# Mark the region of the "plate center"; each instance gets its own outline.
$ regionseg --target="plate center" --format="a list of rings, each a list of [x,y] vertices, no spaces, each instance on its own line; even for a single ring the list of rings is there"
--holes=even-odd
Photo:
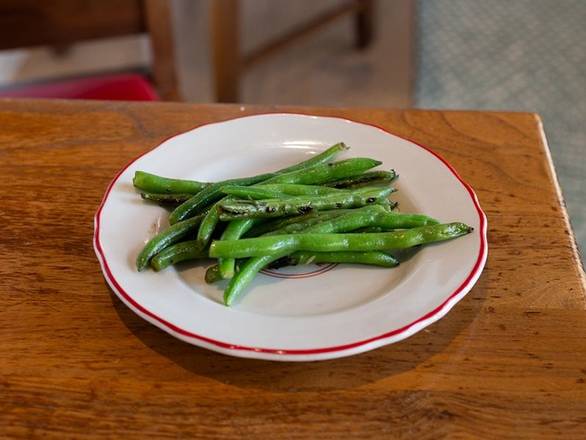
[[[307,265],[263,270],[250,285],[244,296],[233,305],[240,311],[269,316],[296,317],[332,314],[358,307],[376,300],[382,296],[388,295],[407,277],[412,261],[393,269],[361,266],[327,264],[323,265]],[[209,159],[205,167],[210,179],[227,172],[227,176],[244,175],[251,169],[266,171],[297,162],[316,152],[313,147],[300,142],[279,148],[264,145],[248,149],[245,156],[236,155],[226,158],[225,156]],[[183,265],[177,268],[180,279],[196,294],[221,305],[224,290],[227,285],[227,280],[211,285],[206,284],[204,278],[206,266],[201,264]],[[405,212],[418,212],[417,206],[410,199],[408,189],[404,190],[399,179],[396,184],[399,190],[392,198],[400,203],[399,210]],[[207,174],[198,178],[208,178]]]
[[[413,262],[411,260],[395,268],[382,268],[365,266],[337,265],[310,265],[272,270],[270,274],[260,273],[248,288],[246,294],[234,305],[239,311],[270,316],[295,317],[331,314],[358,307],[376,300],[383,296],[392,294],[394,288],[401,284],[409,275]],[[223,291],[227,285],[227,280],[210,285],[205,283],[203,279],[207,265],[181,265],[176,269],[180,279],[192,290],[194,295],[200,295],[218,304],[222,303]]]

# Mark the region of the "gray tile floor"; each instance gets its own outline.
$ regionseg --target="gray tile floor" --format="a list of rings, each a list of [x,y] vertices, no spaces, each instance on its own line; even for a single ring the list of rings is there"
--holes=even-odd
[[[584,262],[586,245],[586,129],[586,0],[491,0],[481,1],[459,0],[418,0],[418,66],[415,96],[415,104],[422,107],[455,108],[505,109],[537,112],[542,116],[551,151]]]
[[[377,6],[377,37],[369,50],[359,51],[353,49],[353,29],[350,17],[343,18],[249,70],[243,77],[241,100],[247,103],[268,104],[407,107],[411,102],[411,85],[413,76],[410,62],[412,58],[411,41],[410,0],[380,0]],[[179,58],[183,66],[181,76],[185,95],[188,99],[201,102],[212,100],[209,59],[208,18],[209,0],[176,0],[174,4]],[[248,50],[325,10],[340,3],[341,0],[242,0],[241,4],[242,16],[241,36],[243,49]]]

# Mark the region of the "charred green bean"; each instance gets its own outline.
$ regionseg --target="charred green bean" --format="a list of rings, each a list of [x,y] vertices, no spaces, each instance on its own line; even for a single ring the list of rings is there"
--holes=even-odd
[[[192,194],[182,193],[152,193],[144,191],[140,193],[142,199],[148,200],[162,204],[178,204],[182,203],[192,197]]]
[[[196,214],[211,204],[219,200],[223,197],[222,187],[230,185],[238,185],[247,186],[279,177],[280,175],[289,176],[287,179],[291,179],[291,175],[298,176],[304,174],[305,169],[310,168],[320,168],[327,162],[340,152],[348,149],[343,143],[339,143],[310,159],[272,173],[267,173],[254,176],[236,179],[231,179],[211,184],[207,186],[197,194],[180,205],[170,214],[169,221],[172,224],[190,217]],[[302,182],[290,182],[293,183],[304,183]]]
[[[292,172],[283,173],[266,180],[263,184],[296,184],[311,185],[322,184],[334,180],[355,175],[380,165],[383,162],[368,158],[352,158],[332,163],[317,165],[310,168],[306,168]]]
[[[324,186],[314,185],[309,185],[285,183],[280,184],[276,183],[272,184],[266,184],[263,183],[255,185],[255,188],[277,192],[275,193],[282,193],[291,196],[314,195],[322,195],[340,193],[345,191]]]
[[[268,218],[307,213],[314,210],[326,210],[346,208],[353,208],[381,202],[392,192],[392,188],[379,188],[375,189],[367,189],[338,194],[332,194],[321,196],[297,196],[284,199],[272,199],[255,201],[245,200],[224,200],[219,206],[221,220],[230,220],[238,218]]]

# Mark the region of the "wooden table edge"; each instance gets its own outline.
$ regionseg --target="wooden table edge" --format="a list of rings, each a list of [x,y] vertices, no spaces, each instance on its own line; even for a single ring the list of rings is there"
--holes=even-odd
[[[40,98],[24,98],[0,97],[0,104],[29,104],[37,102],[67,105],[109,105],[114,107],[123,106],[148,106],[171,107],[175,106],[196,107],[207,107],[237,109],[252,111],[256,114],[267,113],[308,113],[314,111],[329,111],[333,113],[340,112],[398,112],[423,113],[468,113],[506,115],[523,115],[537,117],[540,122],[539,115],[533,112],[523,111],[488,109],[448,109],[426,108],[408,108],[352,106],[321,106],[299,105],[273,104],[233,103],[198,102],[160,101],[126,101],[120,100],[112,101],[104,100],[82,99]]]
[[[569,234],[568,239],[569,239],[573,258],[582,289],[582,296],[584,308],[586,308],[586,277],[575,235],[571,225],[570,219],[567,211],[566,204],[554,164],[541,117],[536,113],[530,113],[535,120],[540,136],[540,145],[547,160],[547,170],[551,181],[554,187],[557,200],[565,226]]]

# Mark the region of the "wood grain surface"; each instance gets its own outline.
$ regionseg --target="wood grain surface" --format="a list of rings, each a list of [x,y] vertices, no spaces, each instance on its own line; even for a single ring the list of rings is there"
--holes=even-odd
[[[586,322],[584,278],[537,115],[518,113],[407,111],[195,105],[0,100],[0,178],[3,184],[0,213],[0,438],[304,438],[319,439],[360,438],[586,438]],[[478,284],[445,318],[403,342],[350,358],[314,363],[279,363],[231,358],[182,343],[134,315],[111,292],[104,281],[92,247],[93,216],[109,181],[127,162],[169,136],[202,124],[248,114],[282,110],[347,117],[376,124],[426,145],[446,158],[476,190],[489,222],[489,259]]]

